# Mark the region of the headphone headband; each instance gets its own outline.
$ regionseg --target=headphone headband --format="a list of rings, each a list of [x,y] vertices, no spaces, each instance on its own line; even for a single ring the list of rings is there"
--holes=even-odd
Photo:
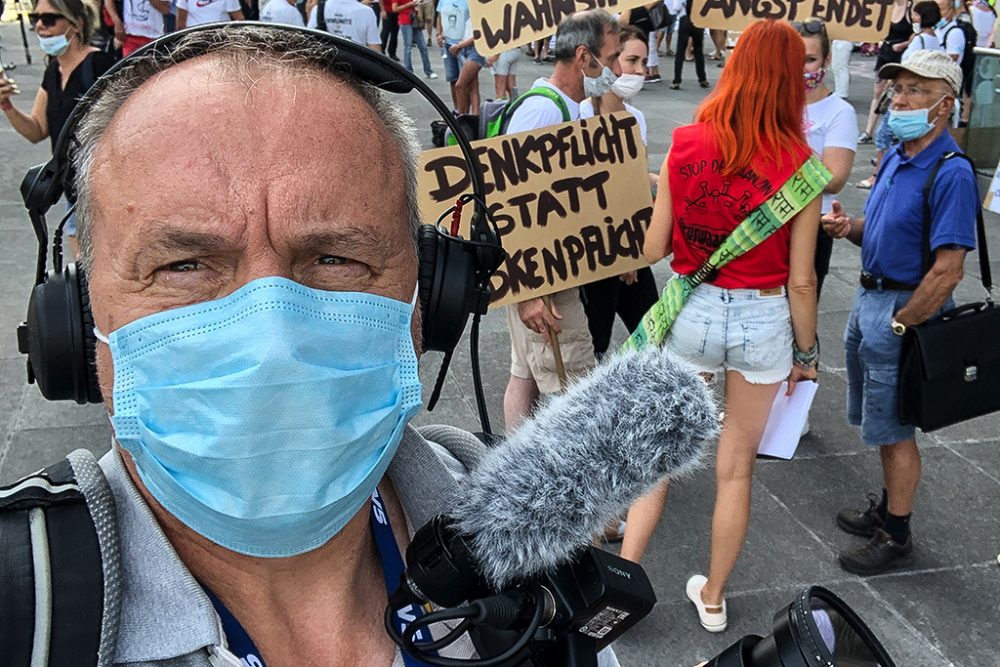
[[[367,47],[323,31],[287,25],[254,21],[241,21],[199,25],[166,35],[142,47],[126,58],[116,63],[98,79],[76,106],[64,125],[56,142],[51,160],[43,167],[36,167],[26,175],[21,188],[26,207],[43,215],[59,199],[71,157],[70,152],[80,122],[107,87],[120,73],[141,64],[143,56],[154,53],[170,58],[176,63],[224,50],[238,32],[260,26],[270,31],[309,35],[333,47],[327,69],[332,73],[348,76],[390,93],[404,94],[416,91],[433,107],[455,137],[467,165],[477,167],[469,169],[470,182],[474,196],[475,210],[472,220],[471,238],[481,242],[498,244],[498,240],[489,222],[485,204],[485,187],[482,172],[470,142],[461,131],[451,111],[425,82],[398,63]],[[218,35],[213,48],[183,51],[184,39],[193,34],[208,33],[213,31]],[[338,72],[337,65],[347,66]]]
[[[505,256],[486,203],[482,171],[468,138],[461,132],[451,111],[426,84],[399,64],[370,49],[322,31],[270,23],[232,22],[197,26],[157,39],[110,68],[77,104],[60,132],[51,161],[28,171],[20,187],[39,244],[36,285],[32,293],[26,322],[18,328],[19,350],[28,355],[28,382],[37,382],[44,396],[52,400],[71,399],[81,403],[101,401],[95,366],[95,340],[84,272],[73,264],[61,266],[61,233],[56,231],[54,243],[54,270],[46,271],[48,236],[45,214],[59,199],[69,175],[80,123],[116,78],[134,68],[150,67],[158,71],[184,61],[222,51],[245,33],[258,35],[262,28],[279,43],[281,33],[308,36],[330,47],[328,53],[318,52],[312,61],[334,75],[399,95],[417,91],[435,110],[454,135],[467,166],[473,193],[463,194],[446,216],[470,203],[474,208],[469,239],[450,234],[439,225],[420,225],[417,241],[419,258],[418,275],[423,323],[424,349],[446,352],[431,404],[436,398],[453,350],[461,338],[470,314],[474,315],[471,333],[473,377],[484,432],[491,432],[478,370],[478,317],[486,312],[490,297],[490,279]],[[193,34],[205,35],[205,39],[185,41]]]

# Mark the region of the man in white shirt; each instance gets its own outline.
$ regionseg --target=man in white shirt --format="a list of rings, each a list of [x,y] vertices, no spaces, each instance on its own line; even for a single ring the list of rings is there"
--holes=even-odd
[[[443,49],[446,79],[450,85],[454,110],[459,108],[456,86],[465,58],[461,53],[452,53],[451,48],[461,43],[465,36],[466,23],[470,18],[467,0],[439,0],[437,7],[437,45]]]
[[[124,0],[122,6],[123,16],[119,16],[114,0],[105,0],[104,7],[112,21],[116,38],[121,42],[122,54],[126,57],[142,46],[164,35],[164,15],[170,11],[169,0]]]
[[[295,5],[295,0],[270,0],[264,5],[260,15],[260,20],[264,22],[278,23],[300,27],[304,27],[304,22],[301,15]]]
[[[180,30],[198,25],[218,22],[244,20],[244,16],[240,5],[239,0],[177,0],[177,14],[176,29]]]
[[[381,41],[374,12],[368,6],[356,0],[326,0],[324,7],[324,21],[325,25],[318,28],[332,34],[360,44],[364,44],[375,51],[382,52]],[[319,4],[310,13],[308,24],[308,28],[317,28]]]
[[[566,373],[571,376],[583,374],[596,363],[591,336],[578,287],[551,294],[551,310],[540,297],[507,307],[512,349],[511,373],[504,400],[505,424],[509,432],[534,410],[541,394],[560,392],[560,380],[556,372],[549,330],[557,334]],[[544,95],[534,95],[522,101],[512,115],[506,130],[507,134],[532,130],[565,122],[564,106],[570,121],[580,118],[580,104],[586,97],[604,95],[621,72],[618,60],[622,48],[618,23],[604,10],[590,10],[571,15],[561,23],[556,34],[554,71],[549,78],[536,80],[533,87],[549,87],[561,96],[563,105]]]
[[[935,32],[942,49],[956,62],[961,62],[965,49],[965,37],[961,28],[957,26],[953,0],[938,0],[942,18]]]

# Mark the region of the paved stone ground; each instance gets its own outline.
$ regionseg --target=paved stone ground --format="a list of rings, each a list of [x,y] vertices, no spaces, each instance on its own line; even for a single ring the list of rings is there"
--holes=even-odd
[[[820,387],[812,416],[812,429],[793,462],[761,462],[754,483],[753,517],[747,544],[728,589],[730,628],[720,636],[704,633],[682,591],[688,575],[707,568],[708,536],[714,491],[710,466],[673,488],[664,517],[644,562],[660,600],[653,613],[616,645],[625,666],[681,667],[712,656],[745,633],[768,634],[774,614],[808,584],[828,586],[853,605],[884,642],[900,667],[983,667],[1000,665],[1000,570],[995,559],[1000,548],[1000,417],[988,417],[921,437],[925,469],[913,524],[917,550],[915,566],[908,571],[864,579],[842,572],[836,564],[836,552],[860,541],[835,529],[832,516],[844,504],[864,502],[864,492],[879,490],[880,478],[876,453],[864,447],[844,417],[845,373],[841,337],[853,297],[859,264],[858,250],[842,242],[836,248],[820,311],[820,333],[825,344]],[[81,446],[99,453],[108,447],[109,429],[101,407],[49,403],[24,382],[24,362],[16,350],[14,328],[24,315],[34,267],[35,243],[16,191],[25,169],[48,158],[48,144],[30,146],[0,121],[0,483],[8,482]],[[648,87],[637,100],[649,122],[651,168],[657,171],[668,146],[671,129],[688,121],[702,96],[688,64],[684,89],[674,93],[665,83]],[[508,336],[503,316],[492,312],[484,321],[481,344],[486,392],[495,429],[502,426],[502,394],[508,377]],[[446,423],[477,429],[467,348],[457,352],[439,408],[416,418],[418,423]],[[15,24],[0,25],[5,60],[14,59],[24,95],[18,105],[27,108],[41,78],[42,66],[37,50],[34,66],[24,66]],[[864,110],[870,98],[872,61],[854,55],[850,101]],[[429,109],[413,96],[401,100],[425,130],[431,118]],[[959,291],[959,301],[977,299],[975,262],[968,262],[969,278]],[[860,211],[866,193],[849,185],[841,196],[850,212]],[[549,70],[526,60],[521,64],[521,89]],[[871,148],[860,149],[851,182],[866,177]],[[438,355],[429,355],[422,363],[427,392],[437,372]],[[993,248],[1000,248],[996,216],[987,217]],[[653,269],[661,285],[669,268],[663,263]],[[439,94],[447,95],[447,85],[440,79],[431,83]],[[493,89],[484,73],[483,91]],[[709,61],[710,79],[719,73]],[[1000,274],[1000,262],[993,262],[994,274]]]

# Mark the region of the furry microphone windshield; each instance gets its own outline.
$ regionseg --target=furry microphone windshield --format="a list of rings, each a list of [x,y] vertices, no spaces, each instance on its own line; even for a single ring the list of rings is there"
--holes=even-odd
[[[529,578],[558,566],[587,544],[634,501],[664,477],[676,477],[693,469],[701,460],[707,443],[718,434],[717,410],[709,388],[692,368],[658,348],[613,355],[563,393],[550,399],[503,444],[492,450],[471,474],[453,512],[486,581],[498,591],[514,581]]]

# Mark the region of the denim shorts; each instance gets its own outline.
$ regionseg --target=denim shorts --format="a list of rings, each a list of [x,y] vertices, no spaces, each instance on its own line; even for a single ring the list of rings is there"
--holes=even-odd
[[[466,61],[470,60],[478,64],[481,68],[486,66],[486,60],[483,56],[479,54],[474,45],[470,45],[461,50],[459,57],[460,58],[459,63],[462,67]]]
[[[751,384],[775,384],[785,380],[791,371],[793,337],[788,300],[783,287],[767,290],[745,289],[726,289],[703,283],[696,288],[671,328],[664,346],[702,371],[715,373],[721,369],[737,371]]]
[[[462,51],[457,55],[450,54],[450,48],[459,42],[446,40],[442,49],[443,53],[445,70],[445,77],[446,81],[453,83],[458,80],[461,67],[464,62]]]
[[[888,115],[884,113],[878,124],[874,141],[877,150],[885,151],[892,147],[896,142],[896,138],[887,121]]]
[[[899,420],[897,402],[898,398],[897,385],[902,339],[892,332],[891,323],[894,316],[910,299],[912,291],[870,290],[859,287],[844,335],[848,381],[847,410],[848,419],[851,424],[861,426],[862,441],[867,445],[878,446],[890,445],[915,437],[915,428],[911,425],[902,425]],[[951,299],[941,311],[954,307]]]

